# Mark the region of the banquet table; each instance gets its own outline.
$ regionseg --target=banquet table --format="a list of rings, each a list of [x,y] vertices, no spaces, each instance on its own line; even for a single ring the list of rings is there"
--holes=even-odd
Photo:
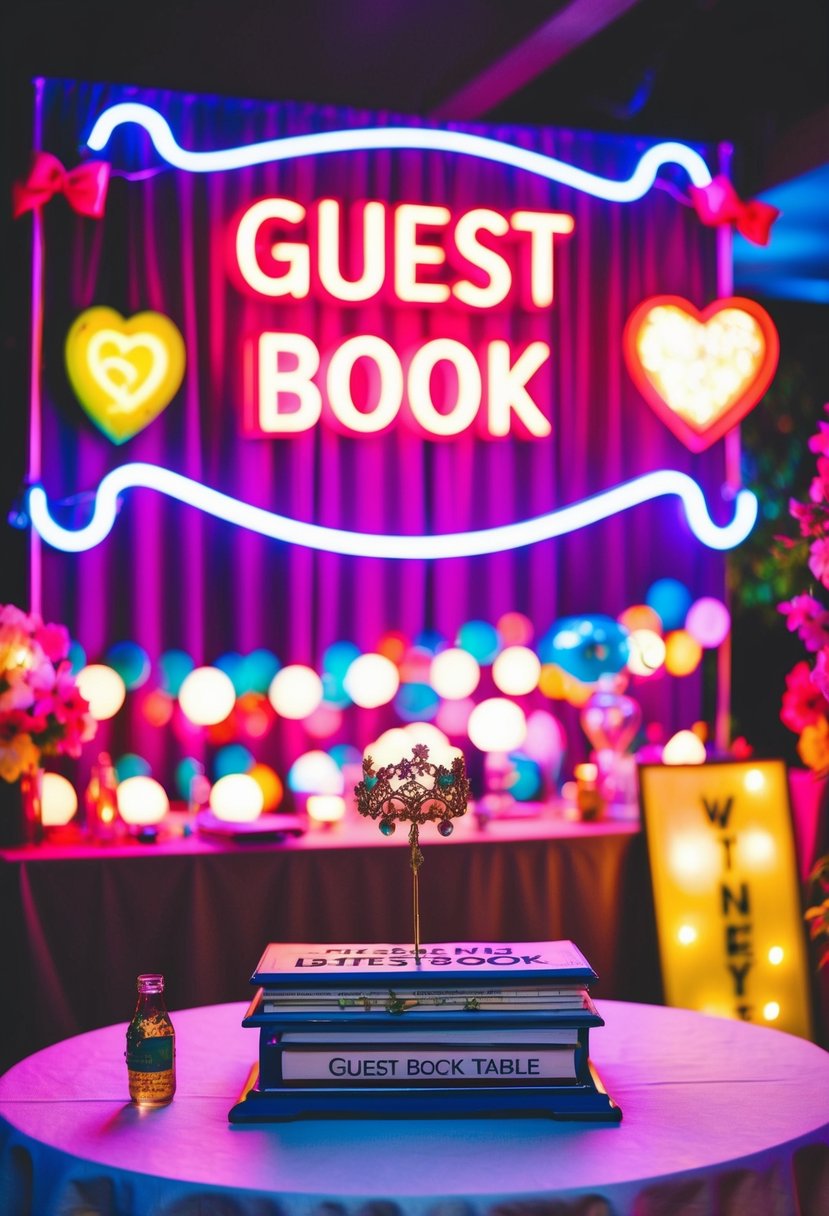
[[[313,1120],[240,1126],[228,1124],[227,1113],[243,1088],[257,1049],[256,1031],[240,1027],[246,1005],[234,1003],[175,1011],[178,1089],[171,1106],[142,1112],[127,1101],[123,1022],[58,1043],[21,1061],[0,1079],[0,1191],[14,1214],[107,1216],[513,1216],[818,1216],[829,1211],[829,1055],[815,1044],[766,1028],[665,1007],[607,1001],[597,1003],[606,1024],[591,1031],[591,1058],[624,1116],[620,1124],[584,1124],[520,1117]]]
[[[63,842],[57,837],[40,846],[0,851],[0,967],[13,979],[0,1002],[0,1069],[45,1045],[130,1015],[134,1003],[136,975],[150,970],[164,973],[171,1006],[204,1005],[247,998],[250,977],[268,941],[411,941],[411,880],[405,831],[385,840],[374,824],[357,819],[278,843],[218,841],[176,830],[155,844]],[[495,821],[483,827],[470,815],[456,822],[455,834],[444,840],[431,828],[421,834],[425,860],[420,872],[422,941],[570,939],[577,943],[601,978],[594,988],[598,996],[658,1002],[662,998],[644,840],[635,822],[572,822],[550,809],[531,818]]]

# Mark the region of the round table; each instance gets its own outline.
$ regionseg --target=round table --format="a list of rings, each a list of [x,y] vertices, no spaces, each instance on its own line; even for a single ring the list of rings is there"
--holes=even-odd
[[[243,1088],[257,1052],[258,1032],[240,1027],[245,1005],[218,1005],[172,1012],[177,1034],[177,1095],[169,1107],[143,1112],[127,1102],[123,1023],[71,1038],[25,1058],[0,1079],[0,1193],[9,1205],[3,1212],[56,1216],[80,1211],[123,1216],[207,1216],[213,1212],[243,1216],[464,1216],[565,1213],[615,1216],[692,1213],[816,1216],[829,1210],[829,1054],[811,1043],[768,1029],[677,1009],[598,1001],[606,1025],[591,1032],[591,1054],[602,1080],[624,1113],[621,1125],[595,1125],[517,1118],[426,1120],[345,1120],[230,1126],[226,1115]]]

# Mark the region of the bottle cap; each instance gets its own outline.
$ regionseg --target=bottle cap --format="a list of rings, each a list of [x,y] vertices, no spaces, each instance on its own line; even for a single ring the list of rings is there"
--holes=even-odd
[[[137,976],[137,988],[140,993],[159,993],[164,991],[164,975],[156,973],[147,973]]]

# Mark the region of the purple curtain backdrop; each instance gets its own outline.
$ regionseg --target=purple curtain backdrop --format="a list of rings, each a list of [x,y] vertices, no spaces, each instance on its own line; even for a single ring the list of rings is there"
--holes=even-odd
[[[622,333],[631,309],[648,296],[672,292],[702,307],[716,297],[715,235],[682,200],[686,175],[669,167],[647,196],[634,204],[609,204],[522,172],[464,156],[432,152],[339,153],[217,174],[188,174],[165,167],[140,128],[118,129],[104,153],[115,170],[103,221],[79,218],[58,198],[45,209],[44,482],[51,499],[72,499],[65,516],[83,522],[90,492],[109,468],[131,460],[160,464],[262,507],[303,520],[370,532],[437,533],[486,527],[540,514],[655,468],[679,469],[699,480],[720,523],[732,514],[719,492],[724,479],[723,444],[692,456],[644,403],[623,366]],[[174,646],[207,663],[226,652],[268,647],[283,661],[319,665],[324,647],[341,638],[371,650],[385,631],[437,630],[449,640],[470,617],[494,621],[510,609],[529,615],[539,636],[560,616],[576,613],[617,613],[642,599],[655,578],[677,577],[696,595],[724,595],[724,558],[694,539],[674,499],[644,505],[570,536],[491,556],[426,562],[342,557],[275,542],[206,517],[194,509],[141,489],[129,491],[113,532],[103,544],[80,556],[46,550],[43,607],[48,618],[66,621],[93,661],[115,642],[131,638],[155,657]],[[576,218],[574,236],[557,243],[556,300],[548,312],[399,307],[388,303],[333,307],[316,301],[268,302],[240,292],[228,272],[227,235],[238,209],[267,194],[310,202],[321,197],[442,203],[458,213],[472,206],[568,211]],[[242,357],[244,338],[265,330],[299,331],[313,337],[323,353],[352,333],[381,334],[398,352],[431,337],[453,337],[474,348],[491,338],[549,342],[553,356],[532,382],[535,399],[548,401],[554,432],[549,439],[487,441],[470,432],[447,442],[426,441],[402,424],[380,436],[347,437],[323,425],[284,440],[242,434]],[[188,363],[183,386],[167,410],[143,432],[116,449],[87,418],[67,383],[62,344],[75,315],[96,303],[128,315],[148,308],[170,315],[185,337]],[[268,104],[50,80],[43,95],[44,147],[71,168],[94,120],[110,103],[141,100],[164,113],[183,148],[205,150],[306,132],[419,121],[301,104]],[[467,129],[548,154],[610,177],[627,178],[649,142],[560,130],[477,126]],[[660,719],[669,730],[689,725],[703,713],[702,672],[680,681],[665,679],[636,690],[648,719]],[[139,751],[161,768],[181,750],[168,731],[153,730],[132,705],[111,729],[113,749]],[[280,763],[302,746],[302,728],[287,725],[270,736],[263,760]],[[337,740],[363,744],[379,718],[349,710]]]

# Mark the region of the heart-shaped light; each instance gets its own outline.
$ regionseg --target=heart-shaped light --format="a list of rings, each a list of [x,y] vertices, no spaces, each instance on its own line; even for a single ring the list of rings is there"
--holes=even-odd
[[[669,429],[694,453],[704,450],[730,430],[757,404],[770,384],[777,366],[779,343],[776,327],[765,310],[753,301],[738,297],[720,298],[701,312],[680,296],[660,296],[647,299],[634,310],[625,326],[624,347],[629,372],[642,395]]]
[[[185,369],[185,347],[181,333],[169,318],[157,312],[145,311],[127,319],[111,308],[96,305],[77,316],[67,335],[65,353],[68,375],[76,395],[87,414],[113,443],[120,445],[142,430],[166,408],[180,387]]]

